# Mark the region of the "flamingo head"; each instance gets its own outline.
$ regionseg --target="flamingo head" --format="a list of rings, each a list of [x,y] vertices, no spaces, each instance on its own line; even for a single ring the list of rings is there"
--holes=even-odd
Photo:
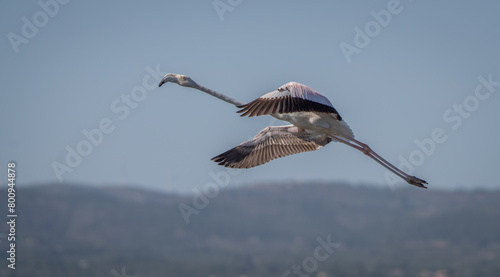
[[[196,87],[199,85],[195,82],[189,77],[185,75],[171,73],[167,73],[162,79],[158,86],[161,87],[164,83],[171,82],[176,83],[179,85],[186,87]]]

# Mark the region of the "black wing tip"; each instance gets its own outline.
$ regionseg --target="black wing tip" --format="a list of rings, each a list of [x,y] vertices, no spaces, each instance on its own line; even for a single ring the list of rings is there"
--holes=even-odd
[[[211,160],[217,163],[218,165],[230,168],[239,168],[236,166],[237,162],[233,160],[230,160],[227,156],[228,153],[226,152],[212,158]]]
[[[225,157],[221,155],[219,155],[217,156],[212,158],[211,160],[217,163],[219,163],[219,164],[224,162],[225,161]]]
[[[250,103],[248,104],[237,105],[235,106],[241,110],[236,111],[236,113],[243,113],[239,116],[242,117],[243,117],[247,115],[248,113],[248,106]]]
[[[245,163],[245,159],[247,156],[246,151],[243,151],[241,146],[237,146],[217,156],[212,158],[211,160],[215,162],[219,165],[230,168],[239,168],[237,169],[249,168],[257,166],[258,165],[253,165],[246,162]]]
[[[256,116],[255,114],[251,113],[251,111],[249,109],[245,107],[246,108],[240,109],[242,110],[237,111],[237,113],[241,113],[240,116],[240,117],[244,117],[246,116],[251,117]]]

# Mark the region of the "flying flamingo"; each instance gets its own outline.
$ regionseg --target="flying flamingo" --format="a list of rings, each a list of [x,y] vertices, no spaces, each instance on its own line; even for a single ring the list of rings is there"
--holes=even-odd
[[[308,86],[294,82],[290,82],[273,91],[262,96],[251,102],[246,104],[198,84],[189,77],[184,75],[167,73],[159,84],[159,88],[166,82],[172,82],[182,86],[197,89],[234,105],[241,110],[236,112],[249,117],[265,115],[270,115],[278,119],[290,122],[292,125],[267,127],[258,133],[252,140],[244,142],[237,146],[211,159],[220,165],[233,168],[251,168],[268,162],[274,159],[298,153],[317,150],[333,140],[345,144],[362,152],[410,184],[425,189],[427,182],[414,176],[410,176],[381,157],[366,144],[355,139],[354,134],[328,99]]]

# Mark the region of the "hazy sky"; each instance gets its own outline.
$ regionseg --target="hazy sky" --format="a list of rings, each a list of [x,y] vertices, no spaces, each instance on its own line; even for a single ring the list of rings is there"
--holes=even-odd
[[[233,186],[263,181],[344,181],[392,186],[397,189],[408,185],[399,180],[395,185],[384,175],[385,169],[356,150],[334,142],[320,150],[279,159],[262,166],[230,174],[209,159],[256,135],[265,126],[283,124],[270,117],[240,118],[233,106],[197,91],[172,84],[157,88],[160,75],[169,72],[188,75],[201,84],[244,102],[250,101],[290,81],[303,83],[327,96],[361,141],[365,142],[387,159],[429,182],[429,187],[442,189],[500,187],[498,172],[500,168],[500,51],[498,1],[281,1],[212,0],[200,1],[9,1],[0,9],[2,98],[0,105],[0,146],[1,184],[5,188],[7,161],[17,161],[18,185],[63,181],[97,185],[126,184],[170,191],[189,191],[206,186],[216,176],[228,175]]]

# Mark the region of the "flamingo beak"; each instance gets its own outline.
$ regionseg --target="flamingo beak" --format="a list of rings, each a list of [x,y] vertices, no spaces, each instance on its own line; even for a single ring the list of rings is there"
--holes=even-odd
[[[179,83],[179,79],[178,79],[180,75],[179,74],[167,73],[162,79],[159,84],[158,86],[160,87],[165,83],[170,82]]]

